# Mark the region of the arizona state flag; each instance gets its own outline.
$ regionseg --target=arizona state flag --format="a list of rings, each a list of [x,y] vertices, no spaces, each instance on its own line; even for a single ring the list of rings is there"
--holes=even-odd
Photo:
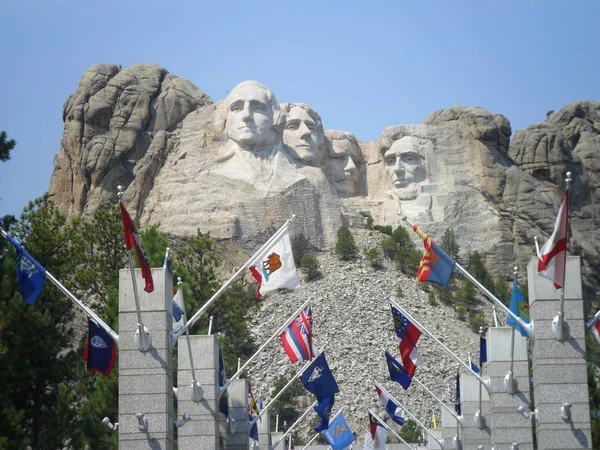
[[[97,325],[88,317],[88,337],[85,352],[82,358],[87,361],[87,370],[98,372],[106,376],[109,376],[114,366],[116,357],[116,344],[107,332],[102,328]]]
[[[125,235],[125,242],[127,251],[130,251],[132,247],[135,247],[138,261],[140,265],[143,277],[145,281],[145,286],[144,290],[149,293],[153,292],[154,288],[151,270],[148,259],[143,247],[141,239],[133,222],[128,212],[122,203],[120,203],[121,216]]]
[[[424,241],[425,250],[421,260],[415,281],[420,282],[428,281],[440,284],[447,288],[451,276],[456,262],[440,247],[416,225],[413,225],[413,229]]]

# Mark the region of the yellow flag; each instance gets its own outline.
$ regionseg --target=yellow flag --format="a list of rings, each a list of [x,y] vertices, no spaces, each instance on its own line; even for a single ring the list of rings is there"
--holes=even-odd
[[[433,419],[432,417],[433,424],[433,428],[436,429],[438,428],[437,425],[436,417],[434,413],[433,415]]]

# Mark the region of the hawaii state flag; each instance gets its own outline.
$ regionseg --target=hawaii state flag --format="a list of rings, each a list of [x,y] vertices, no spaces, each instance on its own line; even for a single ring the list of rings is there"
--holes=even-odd
[[[566,260],[567,238],[569,203],[568,189],[564,194],[555,224],[554,230],[549,240],[545,243],[540,252],[538,264],[538,271],[539,275],[554,282],[554,287],[558,289],[564,286]]]
[[[405,421],[403,415],[403,411],[399,404],[396,402],[388,392],[376,383],[375,384],[375,388],[381,404],[384,409],[388,414],[393,421],[400,425],[404,425]]]
[[[314,349],[312,338],[312,308],[309,304],[290,324],[280,335],[285,351],[292,363],[302,360],[309,360],[315,357],[316,353],[316,349]]]
[[[82,358],[87,361],[87,370],[98,372],[106,376],[109,376],[115,364],[116,352],[116,344],[108,333],[102,328],[95,323],[88,317],[88,335],[85,352]]]
[[[296,270],[290,240],[287,230],[274,242],[269,249],[265,251],[264,256],[260,259],[252,264],[249,268],[253,276],[258,282],[257,298],[262,298],[264,294],[273,290],[282,288],[291,289],[297,288],[299,284],[299,277]]]
[[[46,269],[26,251],[24,247],[19,244],[14,238],[7,234],[6,238],[14,247],[17,253],[17,279],[19,291],[26,303],[31,304],[35,303],[42,291],[45,283],[45,275]]]
[[[372,441],[372,450],[385,450],[388,431],[387,427],[369,410],[369,430],[371,435]]]
[[[420,282],[428,281],[440,284],[447,288],[456,262],[440,247],[416,225],[413,225],[413,230],[423,239],[425,251],[422,257],[415,281]]]
[[[417,366],[422,364],[423,360],[417,349],[416,344],[421,334],[421,330],[409,321],[407,317],[402,314],[399,310],[392,305],[391,306],[395,331],[399,342],[399,348],[403,365],[407,373],[412,377],[414,374]]]
[[[133,222],[128,212],[122,203],[120,203],[121,216],[124,230],[126,247],[127,251],[130,251],[132,247],[135,247],[137,258],[141,268],[142,276],[145,281],[145,286],[144,290],[149,293],[153,292],[154,288],[151,270],[147,256],[143,247],[141,239]]]

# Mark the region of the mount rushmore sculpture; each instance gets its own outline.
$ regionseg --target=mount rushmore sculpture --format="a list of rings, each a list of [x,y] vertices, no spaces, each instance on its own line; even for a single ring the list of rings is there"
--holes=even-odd
[[[511,125],[505,117],[477,107],[456,106],[434,112],[421,125],[401,125],[385,128],[377,141],[361,142],[349,131],[325,130],[321,116],[304,103],[279,103],[271,90],[257,81],[244,81],[232,89],[226,99],[216,104],[191,83],[153,64],[136,65],[122,70],[111,64],[98,64],[87,69],[76,92],[66,100],[63,115],[65,126],[60,150],[56,156],[49,190],[57,203],[68,215],[88,217],[103,205],[117,202],[117,184],[126,186],[124,201],[142,227],[155,225],[168,234],[184,237],[203,232],[217,239],[231,239],[247,251],[262,242],[292,214],[296,215],[291,232],[306,237],[315,248],[324,249],[333,245],[340,225],[363,226],[365,213],[371,215],[377,224],[398,226],[401,212],[438,240],[447,228],[454,228],[463,252],[478,250],[495,276],[510,277],[514,264],[524,265],[534,254],[534,235],[544,242],[552,231],[567,170],[574,174],[569,252],[582,255],[587,294],[593,294],[600,283],[600,274],[594,269],[600,262],[600,103],[592,101],[575,102],[550,115],[546,121],[516,132],[511,142]]]

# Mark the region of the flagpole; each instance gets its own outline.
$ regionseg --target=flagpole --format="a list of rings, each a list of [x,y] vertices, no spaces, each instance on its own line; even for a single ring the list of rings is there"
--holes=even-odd
[[[242,374],[244,370],[255,358],[272,340],[279,336],[282,331],[303,311],[306,306],[310,303],[311,299],[307,299],[303,304],[267,341],[241,366],[238,370],[224,385],[220,390],[219,398],[221,393],[225,391],[232,381],[236,379]]]
[[[176,333],[172,335],[172,339],[176,340],[187,328],[191,326],[197,321],[213,302],[217,300],[233,282],[237,280],[244,272],[249,267],[258,259],[265,255],[264,253],[271,245],[275,241],[284,234],[290,224],[294,221],[295,215],[293,215],[290,219],[284,223],[280,229],[272,236],[267,241],[232,277],[222,285],[216,293],[192,316],[189,320],[187,325]]]
[[[557,316],[553,320],[551,328],[552,334],[555,339],[561,342],[567,340],[569,336],[569,332],[567,327],[565,327],[564,312],[564,286],[566,283],[566,279],[565,275],[566,271],[566,255],[568,243],[568,233],[569,211],[570,204],[568,193],[572,181],[571,176],[571,172],[567,172],[565,181],[566,185],[566,206],[567,224],[565,232],[565,236],[566,240],[565,245],[565,260],[562,277],[563,282],[561,287],[559,307],[559,311]]]
[[[496,306],[494,304],[493,306],[493,318],[495,327],[499,327],[499,324],[497,316]]]
[[[504,379],[504,384],[505,390],[508,394],[512,395],[516,393],[516,384],[514,378],[514,357],[515,335],[515,328],[513,325],[511,328],[511,349],[510,353],[511,355],[509,372],[507,374]],[[514,281],[515,286],[518,278],[518,266],[515,266],[513,271]]]
[[[468,272],[457,262],[455,262],[455,268],[460,272],[479,289],[491,300],[497,304],[504,312],[512,317],[527,333],[530,339],[533,339],[533,323],[527,324],[517,315],[516,315],[484,286]],[[402,216],[402,220],[414,229],[415,225],[405,216]],[[397,215],[400,215],[399,211]]]
[[[391,299],[391,303],[397,308],[405,315],[407,316],[410,321],[424,331],[435,341],[457,362],[467,369],[467,371],[473,374],[478,380],[486,389],[489,394],[491,391],[490,382],[489,380],[485,380],[479,375],[472,370],[470,366],[463,361],[444,344],[438,339],[428,330],[421,324],[417,321],[403,308],[398,304]]]
[[[386,423],[376,414],[371,410],[369,408],[368,412],[377,419],[380,423],[384,425],[384,426],[387,430],[393,432],[391,433],[409,448],[409,449],[413,449],[414,448],[399,435]]]
[[[301,450],[305,450],[318,436],[322,434],[321,432],[315,434]],[[330,418],[330,423],[342,413],[343,408],[340,408],[340,409],[335,415]]]
[[[264,407],[255,418],[251,421],[250,426],[252,426],[263,414],[286,390],[294,381],[298,380],[301,375],[305,372],[312,362],[312,360],[308,360],[305,364],[300,371],[295,374],[288,382],[271,400],[268,404],[264,406]],[[325,347],[325,346],[320,349],[319,354],[323,352]]]
[[[280,442],[290,433],[311,410],[317,403],[319,401],[315,400],[310,407],[306,409],[303,413],[286,431],[271,447],[270,445],[270,450],[272,450],[277,447]]]
[[[119,340],[119,335],[98,316],[95,312],[76,297],[60,282],[48,271],[44,270],[45,277],[48,279],[61,291],[77,306],[90,317],[91,320],[108,333],[118,346]],[[0,229],[2,236],[6,238],[8,234],[2,229]]]
[[[196,376],[190,336],[189,333],[189,329],[186,329],[186,338],[190,363],[191,372],[192,376],[192,383],[190,387],[192,391],[191,394],[191,400],[197,403],[201,402],[203,398],[203,391],[201,385],[197,380]],[[184,323],[184,327],[187,322],[187,315],[185,309],[185,304],[184,301],[182,307]],[[182,287],[183,282],[181,277],[178,277],[178,294]],[[183,293],[181,293],[182,297],[183,300]]]
[[[445,448],[443,442],[441,441],[424,425],[404,406],[399,402],[397,402],[410,417],[426,432],[439,444],[442,449],[444,449]]]

